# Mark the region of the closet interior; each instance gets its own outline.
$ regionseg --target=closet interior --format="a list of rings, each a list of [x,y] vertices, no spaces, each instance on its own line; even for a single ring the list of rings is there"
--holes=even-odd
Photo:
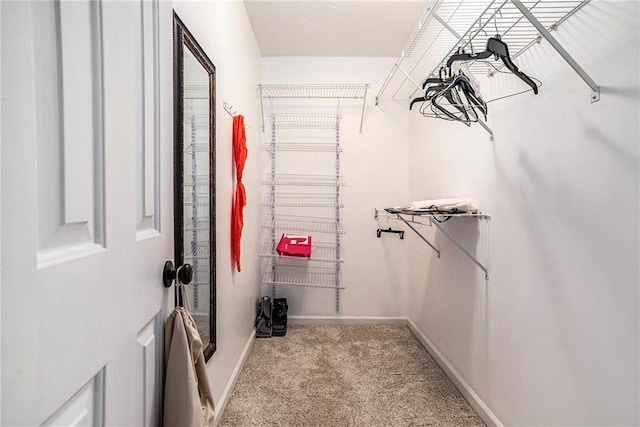
[[[636,366],[637,327],[630,326],[637,310],[636,241],[628,235],[637,232],[637,149],[639,5],[631,2],[584,0],[435,0],[426,2],[403,25],[404,32],[393,50],[375,57],[366,48],[376,44],[391,11],[372,29],[365,27],[388,2],[368,2],[346,36],[331,44],[331,29],[343,24],[332,7],[356,7],[359,2],[314,2],[309,16],[298,1],[276,10],[278,2],[245,1],[247,35],[255,35],[257,43],[244,46],[255,61],[236,61],[231,70],[220,61],[220,94],[245,116],[249,154],[243,179],[248,194],[242,243],[243,273],[227,274],[225,260],[218,260],[220,281],[230,284],[219,301],[231,301],[242,313],[227,316],[238,336],[247,317],[255,318],[256,298],[287,298],[290,332],[259,346],[280,349],[279,339],[316,340],[297,329],[310,325],[328,342],[350,332],[328,332],[318,325],[389,324],[409,328],[487,425],[635,424],[636,383],[621,379]],[[604,223],[586,214],[596,200],[624,200],[620,221]],[[260,337],[242,346],[235,341],[228,357],[245,360]],[[303,33],[315,25],[315,19],[330,22],[320,38]],[[338,53],[325,55],[326,50],[300,48],[307,41],[321,41]],[[275,15],[291,21],[285,31],[269,23]],[[321,368],[310,363],[309,376],[329,368],[330,357],[320,349],[327,358]],[[608,356],[594,348],[609,348],[621,362],[613,367]],[[356,51],[356,37],[371,38]],[[218,131],[224,141],[226,123],[222,120]],[[243,408],[237,405],[232,413],[243,417]],[[224,229],[227,217],[220,216],[218,226]],[[402,20],[399,1],[394,20]],[[239,85],[234,74],[248,76]],[[291,355],[277,353],[283,363]],[[223,401],[232,393],[220,390]]]

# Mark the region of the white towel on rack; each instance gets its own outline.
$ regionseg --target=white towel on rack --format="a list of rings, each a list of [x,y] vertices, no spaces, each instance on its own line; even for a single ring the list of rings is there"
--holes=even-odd
[[[477,212],[477,207],[470,201],[462,199],[432,199],[430,200],[425,200],[413,201],[410,206],[406,207],[405,210],[416,211],[426,211],[449,212],[468,212],[473,213]]]

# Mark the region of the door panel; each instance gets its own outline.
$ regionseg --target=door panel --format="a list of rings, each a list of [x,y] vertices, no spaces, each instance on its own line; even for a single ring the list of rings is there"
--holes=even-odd
[[[159,111],[159,55],[158,47],[159,39],[158,2],[139,0],[139,5],[142,17],[140,49],[138,53],[141,63],[141,95],[142,104],[140,121],[142,134],[140,140],[138,155],[139,166],[138,183],[138,240],[153,236],[160,231],[160,217],[159,213],[160,191],[159,182],[160,176],[158,167],[160,151],[159,127],[160,123],[158,119]]]
[[[173,253],[172,199],[172,193],[171,22],[171,4],[166,2],[79,2],[1,2],[2,82],[2,282],[2,425],[72,424],[80,418],[85,425],[153,425],[159,420],[162,355],[162,324],[170,296],[161,283],[162,265]]]
[[[74,395],[54,414],[42,424],[43,427],[56,426],[65,426],[63,425],[84,427],[104,425],[104,370],[102,370],[94,377]]]
[[[102,85],[100,9],[98,3],[41,2],[32,7],[33,27],[33,53],[35,72],[36,117],[38,161],[38,217],[39,243],[38,266],[42,268],[101,251],[104,244],[104,173],[102,119]]]

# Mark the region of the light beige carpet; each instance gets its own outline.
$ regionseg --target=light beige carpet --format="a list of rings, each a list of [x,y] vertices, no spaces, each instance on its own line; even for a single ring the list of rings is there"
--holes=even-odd
[[[485,425],[440,368],[406,327],[398,326],[289,326],[286,337],[257,338],[238,380],[221,422],[222,426],[480,426]]]

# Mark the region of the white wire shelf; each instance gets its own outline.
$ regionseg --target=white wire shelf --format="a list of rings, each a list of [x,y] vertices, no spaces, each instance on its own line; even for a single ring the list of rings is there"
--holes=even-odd
[[[306,232],[310,233],[314,232],[318,233],[345,234],[340,222],[336,222],[335,218],[307,217],[292,215],[279,215],[274,219],[265,219],[262,228],[277,230],[281,232]]]
[[[208,174],[206,175],[197,175],[194,177],[191,175],[186,176],[184,179],[184,187],[204,187],[210,185],[210,178]]]
[[[312,239],[312,250],[310,258],[292,257],[290,256],[280,255],[273,249],[273,242],[269,239],[265,239],[261,248],[260,256],[266,258],[273,258],[277,261],[284,260],[301,260],[305,262],[313,262],[311,261],[326,263],[330,263],[343,262],[342,258],[338,259],[337,256],[336,242],[317,242]],[[277,242],[275,244],[277,247]]]
[[[425,12],[411,34],[400,56],[387,77],[376,97],[376,102],[383,97],[411,99],[420,91],[419,86],[428,77],[436,75],[439,68],[461,47],[468,53],[484,51],[489,37],[499,34],[508,46],[511,59],[516,58],[544,37],[595,91],[597,86],[549,33],[554,30],[589,2],[589,0],[431,0]],[[468,63],[471,73],[492,75],[503,67],[502,63],[491,59]]]
[[[360,99],[365,98],[369,84],[259,84],[258,88],[263,98],[288,98],[292,99],[299,98],[313,99],[324,98],[322,99],[343,98]]]
[[[185,219],[184,224],[184,231],[206,231],[210,230],[211,224],[211,218],[208,216],[202,216],[198,217],[193,217]]]
[[[342,187],[346,185],[341,178],[338,178],[334,175],[314,175],[292,174],[276,174],[275,176],[263,179],[263,184],[267,185],[286,186],[303,186],[322,187],[326,186],[337,187]]]
[[[336,194],[325,194],[303,193],[284,193],[278,192],[276,195],[275,200],[272,200],[270,195],[268,194],[263,198],[262,205],[270,207],[295,207],[324,208],[338,207],[341,209],[344,205],[337,200]]]
[[[369,84],[258,84],[258,90],[261,100],[260,104],[263,121],[261,126],[264,132],[264,111],[263,100],[288,99],[345,99],[362,100],[362,108],[360,126],[360,133],[362,130],[367,93],[369,88]]]
[[[386,208],[385,211],[391,214],[401,214],[410,216],[427,217],[431,218],[454,217],[473,217],[481,219],[488,219],[492,217],[488,214],[486,214],[479,211],[477,212],[463,212],[457,213],[437,212],[425,210],[415,209],[390,208]]]
[[[270,114],[269,119],[271,124],[276,130],[283,129],[327,129],[335,131],[338,126],[340,119],[340,115],[323,115],[301,114]]]
[[[335,270],[328,269],[322,270],[315,270],[304,268],[297,268],[294,266],[284,266],[286,269],[280,267],[276,269],[276,277],[274,281],[271,271],[266,271],[263,273],[262,284],[289,286],[320,288],[337,289],[345,289],[345,285],[336,286],[336,274]]]
[[[269,152],[273,151],[278,152],[306,152],[331,153],[342,152],[342,149],[338,147],[335,143],[316,143],[294,142],[284,142],[280,143],[276,142],[274,145],[267,143],[260,148],[261,151]]]
[[[191,85],[185,85],[183,89],[184,91],[184,97],[187,99],[202,99],[209,100],[209,87],[207,84],[201,85],[189,84]]]
[[[210,151],[210,147],[208,143],[196,143],[194,144],[189,144],[184,146],[184,152],[190,154],[194,152],[204,152],[208,153]]]
[[[191,259],[197,258],[198,259],[206,259],[206,260],[210,259],[210,252],[209,243],[208,239],[203,241],[198,241],[196,251],[195,258],[188,248],[184,248],[185,254],[185,258],[189,257]]]
[[[207,191],[207,193],[197,193],[194,201],[193,195],[185,197],[183,204],[184,206],[197,207],[206,207],[210,206],[210,196]]]

